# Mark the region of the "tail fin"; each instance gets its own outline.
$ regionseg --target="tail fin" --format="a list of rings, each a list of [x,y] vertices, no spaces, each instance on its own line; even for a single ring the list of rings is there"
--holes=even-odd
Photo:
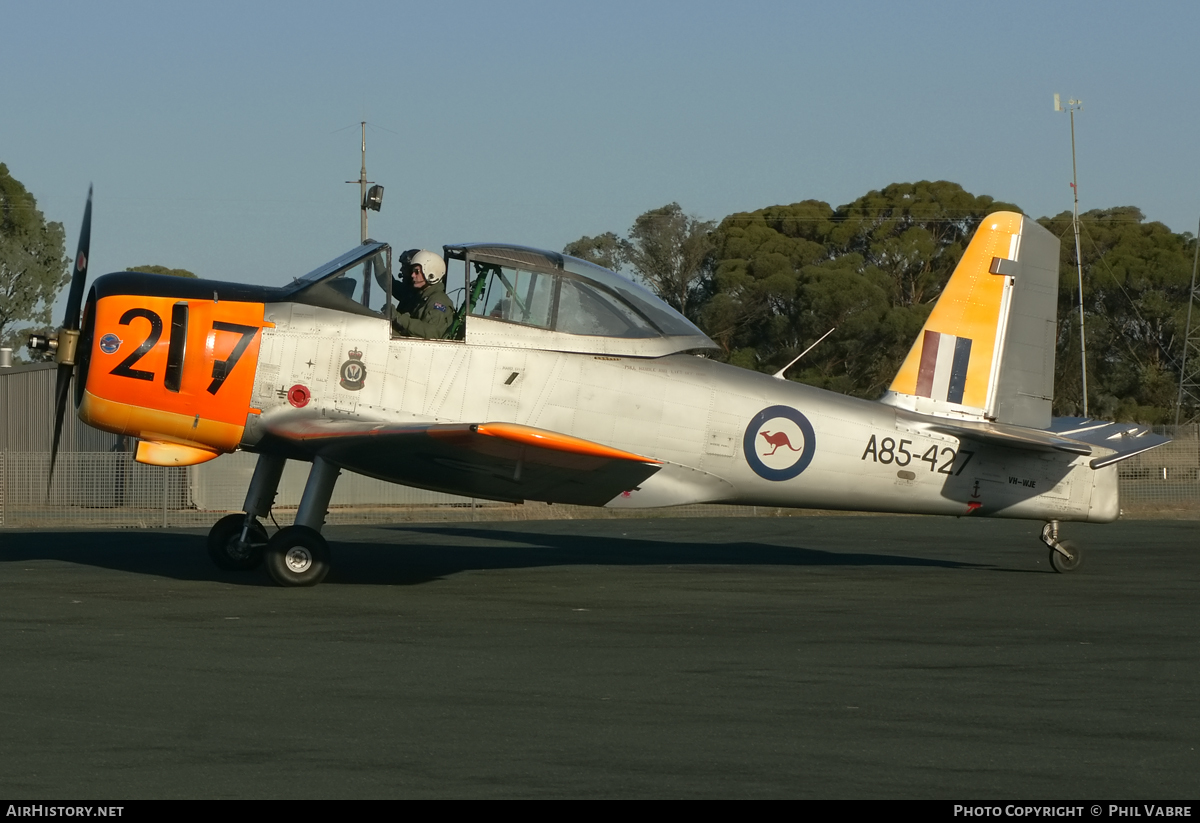
[[[1009,212],[988,214],[975,234],[882,402],[933,415],[993,421],[1043,429],[1050,425],[1053,394],[1059,252],[1059,240],[1027,216]]]

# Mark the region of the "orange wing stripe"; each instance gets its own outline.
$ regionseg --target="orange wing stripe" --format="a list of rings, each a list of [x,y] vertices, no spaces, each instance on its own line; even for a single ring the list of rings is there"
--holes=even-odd
[[[571,436],[516,424],[500,423],[489,423],[476,426],[477,433],[542,448],[583,455],[656,464],[662,464],[660,461]]]

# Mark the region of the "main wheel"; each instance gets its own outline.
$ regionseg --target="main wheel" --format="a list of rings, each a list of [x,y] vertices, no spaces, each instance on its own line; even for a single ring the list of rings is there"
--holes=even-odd
[[[232,571],[253,569],[262,563],[263,551],[268,541],[267,531],[257,520],[253,521],[247,535],[247,542],[243,543],[240,538],[246,519],[246,514],[231,514],[218,521],[209,532],[207,545],[210,557],[218,568]]]
[[[1050,548],[1050,563],[1055,572],[1065,573],[1077,570],[1082,565],[1082,553],[1078,546],[1071,541],[1060,541],[1060,545],[1073,556],[1069,559],[1054,548]]]
[[[267,572],[276,583],[285,587],[317,585],[328,574],[330,555],[327,542],[316,530],[301,526],[290,526],[281,530],[268,541],[264,556]]]

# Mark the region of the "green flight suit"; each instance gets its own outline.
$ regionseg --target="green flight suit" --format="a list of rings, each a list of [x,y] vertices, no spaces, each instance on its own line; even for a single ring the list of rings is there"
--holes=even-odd
[[[429,339],[440,339],[444,337],[452,324],[454,316],[454,308],[441,282],[434,284],[429,284],[418,292],[409,285],[404,293],[397,295],[397,312],[392,321],[394,329],[401,335]]]

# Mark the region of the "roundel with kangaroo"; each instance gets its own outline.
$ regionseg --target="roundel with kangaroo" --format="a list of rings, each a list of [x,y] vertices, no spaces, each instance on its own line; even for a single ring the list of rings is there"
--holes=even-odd
[[[765,409],[753,417],[747,426],[743,440],[743,453],[748,464],[755,473],[767,480],[782,481],[796,477],[809,466],[815,453],[816,439],[812,425],[802,413],[788,406],[776,405]]]

